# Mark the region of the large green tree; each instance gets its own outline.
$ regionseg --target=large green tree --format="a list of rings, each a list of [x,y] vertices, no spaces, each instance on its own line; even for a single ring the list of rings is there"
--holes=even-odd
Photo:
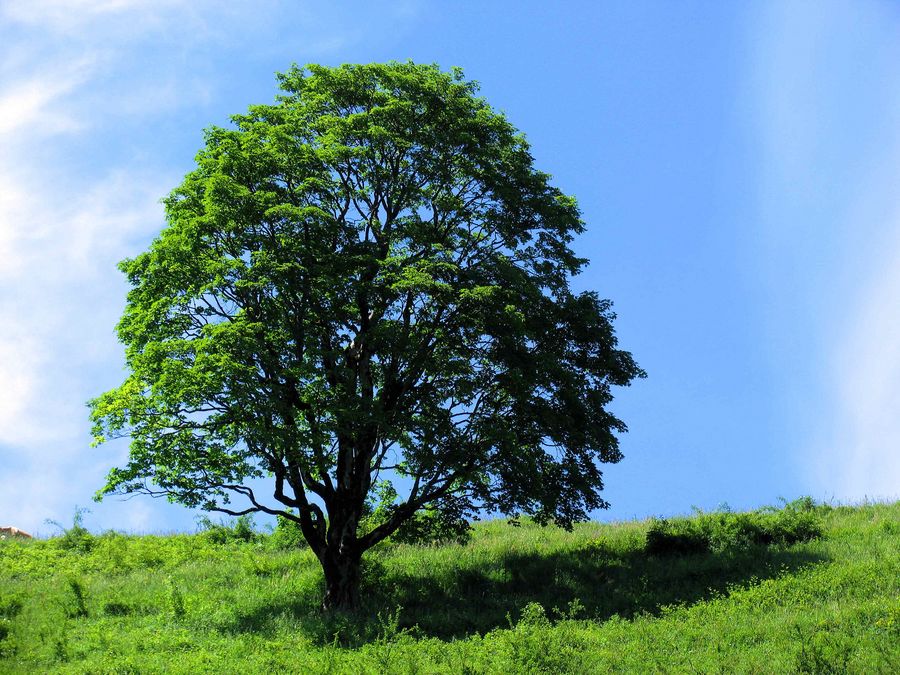
[[[628,352],[617,349],[610,303],[592,292],[573,294],[568,282],[586,264],[568,246],[583,226],[577,204],[537,171],[523,135],[481,98],[460,71],[406,63],[387,64],[295,67],[279,76],[281,92],[274,104],[253,106],[228,128],[210,127],[194,168],[165,201],[167,225],[146,252],[120,264],[132,287],[118,329],[130,374],[121,386],[90,401],[96,440],[130,437],[128,464],[112,470],[100,494],[146,493],[227,515],[266,512],[296,521],[322,565],[326,582],[325,607],[348,608],[358,604],[361,554],[427,512],[431,523],[461,524],[478,509],[568,525],[603,506],[600,463],[620,460],[616,434],[626,426],[607,410],[613,385],[626,385],[643,374]],[[372,494],[389,479],[403,496],[381,505],[378,519],[360,526]],[[268,476],[266,495],[253,488]]]

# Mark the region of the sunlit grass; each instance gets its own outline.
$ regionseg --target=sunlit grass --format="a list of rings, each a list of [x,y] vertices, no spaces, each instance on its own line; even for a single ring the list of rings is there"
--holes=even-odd
[[[570,532],[528,524],[516,528],[496,520],[477,524],[470,543],[422,546],[385,545],[370,553],[364,569],[366,605],[358,615],[323,615],[318,608],[322,592],[321,572],[310,550],[280,550],[268,535],[243,540],[211,535],[129,536],[113,533],[0,544],[0,672],[297,672],[713,672],[900,672],[900,507],[899,503],[843,507],[796,505],[794,519],[815,519],[823,536],[791,543],[758,544],[748,537],[747,521],[766,529],[786,512],[700,515],[689,520],[578,525]],[[695,553],[659,550],[649,554],[647,534],[652,531],[706,533],[715,544]]]

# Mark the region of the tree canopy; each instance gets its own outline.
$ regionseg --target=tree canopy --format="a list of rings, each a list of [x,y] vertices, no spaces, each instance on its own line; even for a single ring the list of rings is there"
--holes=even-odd
[[[534,167],[528,144],[504,116],[493,110],[457,68],[447,73],[432,65],[392,64],[294,67],[278,76],[281,92],[274,104],[252,106],[228,127],[210,127],[193,169],[165,200],[166,226],[146,252],[119,264],[132,286],[117,333],[125,346],[129,374],[121,386],[90,401],[96,442],[124,436],[131,440],[128,462],[110,472],[101,494],[160,494],[184,505],[233,514],[263,512],[294,520],[323,565],[327,583],[326,607],[349,607],[358,602],[358,565],[362,552],[404,527],[416,531],[417,513],[425,509],[433,523],[453,528],[481,509],[568,526],[605,504],[600,463],[620,460],[617,436],[626,426],[607,409],[613,388],[644,375],[629,353],[617,348],[610,302],[593,292],[573,293],[569,281],[587,264],[570,249],[571,238],[585,229],[576,203]],[[372,524],[360,526],[375,492],[389,495]],[[262,495],[256,486],[266,477],[271,487]]]

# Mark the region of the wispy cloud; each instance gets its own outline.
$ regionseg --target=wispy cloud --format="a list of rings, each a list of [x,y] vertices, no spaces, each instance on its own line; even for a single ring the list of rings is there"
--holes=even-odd
[[[842,487],[842,491],[856,497],[900,497],[900,362],[900,236],[895,236],[870,263],[871,271],[860,286],[857,305],[847,312],[847,329],[840,334],[841,342],[835,345],[830,366],[837,408],[840,412],[840,427],[835,437],[836,447],[826,448],[841,468],[826,475]],[[900,198],[896,198],[897,211],[883,222],[883,227],[900,234]],[[900,181],[900,170],[893,175]],[[900,150],[896,156],[900,168]]]
[[[824,6],[769,3],[761,13],[753,34],[765,36],[753,57],[751,124],[760,138],[760,190],[759,269],[765,277],[770,309],[773,368],[780,371],[784,389],[776,394],[785,413],[785,429],[798,454],[797,465],[812,492],[844,499],[900,495],[900,304],[900,238],[900,193],[896,190],[900,174],[900,78],[895,70],[900,54],[896,37],[900,14],[888,4],[872,2],[832,2]]]
[[[163,216],[157,200],[164,190],[159,176],[142,174],[134,168],[112,173],[85,186],[82,194],[62,190],[50,194],[42,182],[15,181],[8,168],[0,169],[0,178],[6,186],[0,220],[0,249],[9,263],[0,268],[0,284],[16,291],[0,295],[0,383],[0,444],[27,445],[77,434],[78,424],[64,423],[83,410],[84,391],[78,387],[84,368],[96,364],[98,345],[107,349],[114,344],[111,331],[122,290],[121,281],[110,284],[116,261],[127,253],[135,237],[147,236],[158,228]]]
[[[0,262],[0,464],[18,477],[13,481],[7,476],[0,494],[0,517],[27,529],[39,529],[44,517],[67,518],[76,502],[84,504],[99,485],[104,471],[90,454],[84,402],[117,375],[121,356],[112,331],[124,297],[124,285],[114,263],[133,252],[137,241],[146,241],[162,225],[162,209],[158,201],[174,184],[174,174],[156,164],[141,161],[139,139],[130,159],[127,153],[110,154],[103,142],[110,129],[155,115],[170,114],[197,101],[196,95],[175,96],[171,72],[143,69],[112,24],[91,23],[91,19],[113,17],[139,27],[146,13],[179,3],[123,2],[41,2],[3,3],[0,24],[10,35],[0,68]],[[134,84],[110,103],[108,82],[125,79]],[[121,527],[140,526],[145,515],[133,520],[123,515],[136,509],[119,505]],[[9,31],[9,23],[18,23],[25,33]],[[147,105],[138,105],[134,96],[145,98]]]
[[[45,133],[55,133],[75,130],[78,123],[57,106],[53,105],[83,82],[87,74],[87,64],[80,64],[73,67],[68,67],[61,73],[56,72],[51,75],[36,75],[6,87],[0,93],[0,137],[21,131],[25,128],[38,129]]]
[[[41,529],[44,518],[67,519],[76,503],[84,505],[101,483],[107,468],[123,459],[124,445],[91,451],[85,401],[120,382],[122,354],[113,334],[127,288],[114,263],[140,251],[164,223],[159,199],[175,185],[185,168],[167,157],[165,149],[178,140],[185,118],[210,110],[235,84],[235,67],[244,67],[249,55],[259,60],[277,51],[277,66],[260,68],[265,77],[292,62],[333,53],[366,36],[347,19],[352,9],[336,9],[328,3],[300,4],[270,0],[221,4],[212,0],[10,0],[0,3],[0,192],[0,466],[18,476],[0,489],[0,519],[27,529]],[[164,505],[134,501],[96,506],[94,524],[139,529],[161,525]],[[372,23],[411,20],[416,3],[400,2],[383,11],[372,9]],[[197,123],[199,127],[225,118],[218,114]],[[181,148],[189,158],[197,148]]]
[[[117,21],[131,23],[136,31],[146,30],[147,25],[135,24],[135,20],[143,21],[154,20],[173,10],[189,8],[193,3],[182,0],[8,0],[0,8],[0,18],[27,26],[35,27],[43,32],[67,34],[83,31],[86,26],[101,21]]]

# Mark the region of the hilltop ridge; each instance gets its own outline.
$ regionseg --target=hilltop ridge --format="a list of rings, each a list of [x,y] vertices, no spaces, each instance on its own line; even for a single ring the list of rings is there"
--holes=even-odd
[[[246,521],[228,526],[208,523],[205,531],[190,535],[152,536],[89,533],[78,522],[63,535],[49,540],[0,542],[0,672],[306,672],[747,672],[900,672],[900,503],[833,507],[800,500],[784,507],[741,514],[717,512],[667,520],[578,525],[570,532],[525,522],[518,528],[493,520],[476,524],[470,542],[422,545],[386,544],[373,551],[365,566],[365,608],[356,615],[320,613],[321,577],[316,560],[283,528],[271,534],[256,533]]]

